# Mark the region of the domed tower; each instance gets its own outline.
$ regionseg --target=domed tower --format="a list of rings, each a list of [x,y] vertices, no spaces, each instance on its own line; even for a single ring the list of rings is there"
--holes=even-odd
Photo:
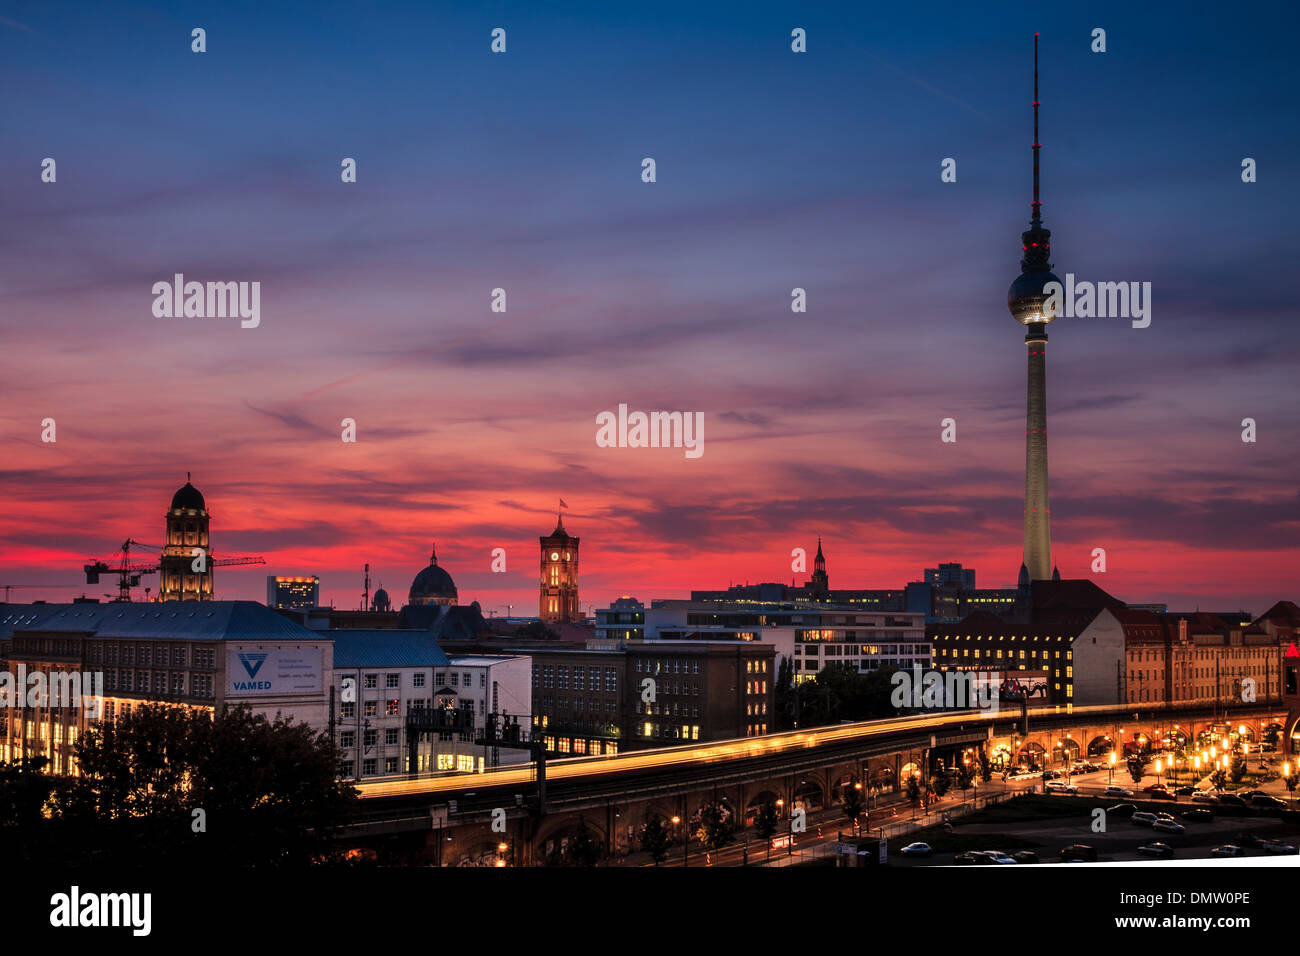
[[[387,612],[391,610],[391,601],[387,591],[381,586],[374,594],[370,610],[378,612]]]
[[[544,622],[565,623],[579,622],[583,619],[579,612],[578,597],[578,557],[579,539],[568,534],[563,527],[561,514],[557,511],[557,526],[551,535],[539,537],[540,549],[540,570],[539,619]]]
[[[209,514],[206,509],[204,497],[190,482],[187,472],[187,481],[174,495],[165,517],[166,525],[165,543],[160,561],[160,582],[158,600],[163,601],[213,600],[213,568],[209,543]],[[195,555],[195,549],[202,549],[202,555]]]
[[[1025,342],[1028,353],[1028,374],[1024,530],[1024,562],[1030,580],[1047,580],[1051,574],[1050,509],[1048,490],[1045,353],[1048,340],[1047,327],[1057,316],[1049,301],[1048,284],[1061,282],[1050,270],[1050,231],[1042,225],[1039,195],[1038,80],[1038,34],[1035,34],[1034,61],[1034,90],[1033,195],[1030,228],[1022,234],[1021,275],[1012,283],[1008,292],[1008,306],[1012,316],[1026,329]]]
[[[454,606],[458,604],[458,592],[450,575],[437,565],[436,546],[431,551],[430,564],[415,577],[409,591],[409,604],[415,606],[435,604]]]

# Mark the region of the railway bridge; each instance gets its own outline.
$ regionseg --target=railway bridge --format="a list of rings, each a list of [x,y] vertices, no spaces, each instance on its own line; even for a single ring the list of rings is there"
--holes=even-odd
[[[868,801],[898,791],[909,777],[927,778],[970,759],[973,770],[986,759],[996,773],[1010,766],[1057,767],[1076,759],[1122,760],[1131,752],[1161,753],[1217,745],[1219,750],[1244,740],[1253,750],[1285,725],[1286,709],[1279,704],[1262,703],[1212,709],[1149,704],[1079,707],[1047,705],[1029,707],[1004,705],[992,710],[941,711],[709,743],[547,761],[542,782],[534,764],[508,766],[483,773],[377,779],[360,784],[360,813],[342,838],[349,846],[367,848],[407,862],[434,865],[539,865],[583,832],[605,858],[637,850],[640,826],[658,816],[676,839],[706,805],[718,805],[738,830],[752,825],[756,809],[771,800],[787,818],[796,808],[811,812],[834,805],[844,789],[860,785]]]

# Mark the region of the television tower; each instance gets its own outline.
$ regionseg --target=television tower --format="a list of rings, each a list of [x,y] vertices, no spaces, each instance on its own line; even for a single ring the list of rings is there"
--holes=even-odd
[[[1030,228],[1022,234],[1021,274],[1011,285],[1008,292],[1008,307],[1013,317],[1024,326],[1028,358],[1024,532],[1024,557],[1020,575],[1022,586],[1031,581],[1049,579],[1052,575],[1048,482],[1045,355],[1048,340],[1047,327],[1057,316],[1047,308],[1048,295],[1044,291],[1046,284],[1060,281],[1050,270],[1050,231],[1042,226],[1039,181],[1039,157],[1038,36],[1036,32],[1034,43],[1034,88],[1033,195]]]

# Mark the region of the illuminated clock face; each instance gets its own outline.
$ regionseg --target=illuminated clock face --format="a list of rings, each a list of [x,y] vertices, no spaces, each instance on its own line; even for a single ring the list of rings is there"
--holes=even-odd
[[[559,559],[559,555],[558,552],[552,552],[550,556],[551,560],[555,561]]]
[[[566,561],[570,560],[570,555],[567,551],[564,555],[564,560]]]

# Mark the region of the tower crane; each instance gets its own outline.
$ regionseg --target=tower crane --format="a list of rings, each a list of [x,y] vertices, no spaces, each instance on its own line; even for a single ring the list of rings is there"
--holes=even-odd
[[[132,546],[161,553],[161,548],[141,543],[129,537],[113,555],[111,560],[93,559],[83,566],[88,585],[98,583],[100,574],[117,574],[119,593],[115,601],[131,602],[131,588],[139,585],[142,575],[155,573],[161,569],[160,558],[152,556],[146,561],[132,561],[130,553]],[[211,567],[222,567],[246,565],[265,565],[265,559],[260,556],[251,556],[221,559],[214,559],[209,555],[208,562]]]

